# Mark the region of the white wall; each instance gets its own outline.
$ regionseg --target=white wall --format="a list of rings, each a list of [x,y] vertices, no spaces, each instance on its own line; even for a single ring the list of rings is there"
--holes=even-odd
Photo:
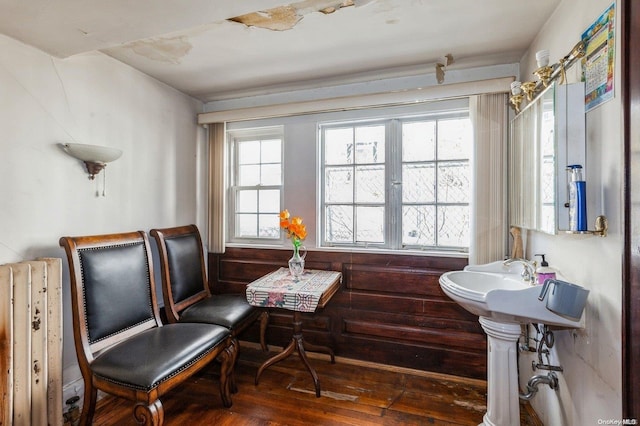
[[[196,125],[196,117],[203,107],[201,103],[103,54],[85,54],[64,59],[57,59],[0,34],[0,219],[0,264],[43,256],[64,258],[64,382],[69,383],[79,377],[75,355],[71,325],[68,273],[64,251],[57,245],[60,236],[99,234],[195,223],[202,228],[205,224],[203,203],[206,199],[203,182],[206,130]],[[123,157],[107,166],[107,197],[96,196],[96,191],[102,188],[102,174],[94,181],[89,181],[83,164],[60,149],[59,142],[69,141],[117,147],[124,151]]]
[[[621,419],[622,412],[621,329],[623,232],[623,207],[622,192],[623,168],[622,109],[620,67],[620,18],[617,10],[616,35],[615,98],[587,113],[587,185],[590,189],[588,210],[590,230],[597,214],[606,214],[609,224],[609,234],[606,238],[565,235],[552,236],[533,232],[527,234],[526,256],[531,259],[535,253],[546,253],[550,265],[559,269],[567,280],[588,288],[590,292],[585,312],[586,326],[583,331],[555,331],[556,343],[552,351],[552,364],[563,366],[564,372],[559,374],[561,388],[556,392],[543,385],[531,404],[546,425],[574,425],[601,424],[598,420]],[[583,33],[611,4],[610,0],[564,0],[539,34],[521,63],[522,81],[533,79],[531,72],[536,68],[535,51],[548,48],[553,62],[568,53]],[[544,370],[531,371],[532,355],[520,354],[520,383],[523,388],[532,374],[547,374]],[[569,73],[570,82],[577,82],[578,74],[574,71]]]

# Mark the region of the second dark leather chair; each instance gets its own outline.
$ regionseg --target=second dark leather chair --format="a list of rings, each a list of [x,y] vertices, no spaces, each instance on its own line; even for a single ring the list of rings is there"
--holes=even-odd
[[[248,304],[245,294],[211,294],[208,283],[203,246],[198,228],[194,225],[189,225],[170,228],[153,229],[149,232],[157,242],[160,259],[165,313],[169,322],[192,322],[216,324],[228,328],[234,338],[260,317],[260,342],[263,350],[268,351],[265,341],[265,335],[268,319],[268,313]]]

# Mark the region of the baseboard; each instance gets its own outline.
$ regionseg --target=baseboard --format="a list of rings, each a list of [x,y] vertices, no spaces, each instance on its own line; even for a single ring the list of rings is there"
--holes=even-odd
[[[441,373],[391,365],[368,361],[358,360],[357,359],[335,356],[336,362],[357,366],[369,367],[396,373],[407,373],[417,376],[459,382],[468,383],[481,386],[486,386],[486,380],[470,378]],[[260,344],[256,342],[241,340],[240,345],[250,348],[262,350]],[[311,352],[307,352],[307,357],[312,358],[325,359],[328,355]],[[283,350],[282,346],[269,345],[269,351],[279,351]]]

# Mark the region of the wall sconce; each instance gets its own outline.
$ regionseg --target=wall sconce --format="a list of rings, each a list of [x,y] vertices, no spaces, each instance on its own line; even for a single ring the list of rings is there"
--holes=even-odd
[[[521,83],[520,81],[515,81],[511,83],[511,94],[510,101],[516,112],[516,113],[520,113],[520,106],[522,102],[524,95],[522,94]]]
[[[575,61],[584,56],[586,48],[584,41],[579,41],[566,56],[562,58],[555,64],[549,66],[549,54],[548,50],[541,50],[536,53],[537,68],[533,73],[538,77],[538,81],[522,82],[516,82],[512,83],[512,94],[509,101],[517,113],[519,114],[522,100],[522,92],[524,92],[529,102],[539,93],[543,86],[546,87],[553,81],[559,77],[560,79],[559,84],[563,84],[566,80],[565,73],[566,69],[575,63]],[[513,83],[517,83],[517,94],[513,87]]]
[[[117,160],[124,153],[119,149],[94,145],[73,143],[65,143],[61,146],[69,155],[84,162],[88,172],[90,180],[94,180],[96,175],[100,173],[100,171],[106,167],[106,163]]]
[[[544,87],[548,87],[553,69],[549,64],[549,50],[541,50],[536,53],[536,59],[538,67],[533,73],[543,82]]]

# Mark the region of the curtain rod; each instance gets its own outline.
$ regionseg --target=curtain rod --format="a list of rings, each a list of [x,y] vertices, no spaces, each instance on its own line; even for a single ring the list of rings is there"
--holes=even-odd
[[[323,99],[226,110],[198,114],[198,124],[204,125],[214,123],[229,122],[256,119],[262,119],[352,110],[370,107],[386,107],[407,105],[459,97],[493,93],[510,93],[510,83],[515,81],[515,77],[503,77],[499,78],[414,89],[350,96]]]

